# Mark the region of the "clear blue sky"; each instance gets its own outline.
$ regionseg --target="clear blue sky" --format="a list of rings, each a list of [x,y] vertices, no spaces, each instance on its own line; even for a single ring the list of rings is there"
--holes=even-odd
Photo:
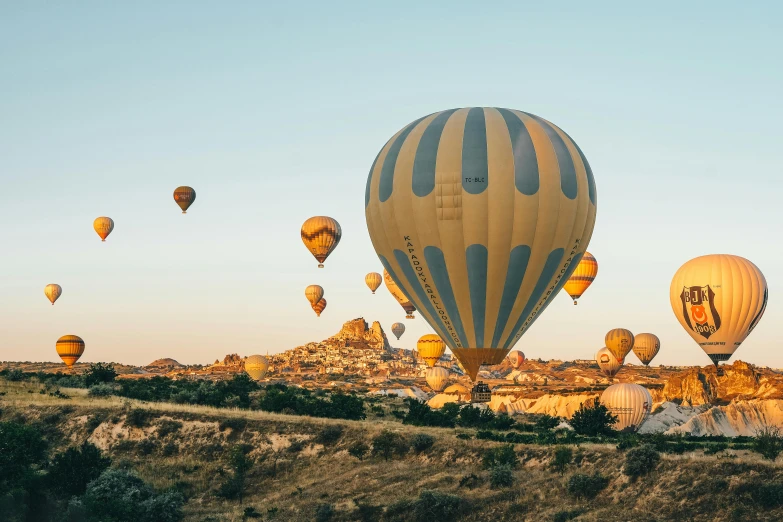
[[[68,332],[82,336],[88,345],[83,361],[112,360],[143,365],[160,356],[205,363],[229,353],[275,353],[335,333],[344,321],[358,316],[381,321],[386,330],[404,315],[383,287],[373,297],[362,281],[366,271],[381,271],[366,230],[363,200],[367,173],[378,150],[400,127],[425,114],[452,107],[482,105],[517,108],[548,118],[568,132],[584,151],[595,173],[599,197],[598,218],[590,249],[600,264],[598,279],[576,308],[563,293],[517,345],[531,358],[588,358],[603,345],[604,331],[617,326],[659,334],[663,347],[655,363],[708,364],[708,358],[680,327],[667,302],[670,278],[685,260],[707,253],[737,253],[755,262],[769,279],[770,299],[765,317],[734,358],[783,367],[778,325],[783,323],[780,231],[783,215],[780,207],[783,70],[780,66],[782,8],[777,3],[679,2],[633,7],[624,2],[480,2],[313,3],[231,2],[96,2],[4,3],[0,7],[0,246],[0,359],[55,360],[54,340]],[[298,229],[307,216],[332,215],[343,225],[344,239],[321,271],[301,243]],[[318,320],[302,293],[311,282],[323,285],[330,305]],[[171,197],[174,187],[191,184],[199,195],[188,216],[182,216]],[[110,215],[117,224],[107,243],[101,243],[90,224],[99,215]],[[411,348],[428,327],[419,317],[396,345]],[[52,281],[62,285],[65,293],[53,308],[44,297],[42,288]]]

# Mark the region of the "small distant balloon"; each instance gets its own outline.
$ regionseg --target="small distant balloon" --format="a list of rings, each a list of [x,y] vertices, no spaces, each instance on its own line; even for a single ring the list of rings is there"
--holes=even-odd
[[[326,259],[337,246],[341,238],[342,233],[341,228],[338,222],[332,218],[324,216],[314,216],[305,221],[301,228],[301,237],[303,242],[307,248],[319,263],[318,268],[324,268],[323,264]]]
[[[114,229],[114,223],[112,219],[108,217],[99,217],[94,220],[93,225],[94,229],[99,236],[104,242],[108,236]]]
[[[514,350],[509,353],[509,360],[511,364],[514,369],[519,369],[523,364],[525,360],[525,356],[524,353],[518,350]]]
[[[315,305],[311,305],[318,318],[325,309],[327,305],[327,300],[326,302],[325,298],[321,298]]]
[[[605,347],[597,351],[595,355],[595,359],[602,373],[611,380],[614,377],[624,363],[624,360],[616,358],[612,351]]]
[[[658,337],[650,333],[641,333],[635,336],[633,347],[633,352],[645,366],[648,366],[649,364],[659,351],[660,347],[660,341]]]
[[[56,284],[48,284],[45,288],[45,293],[46,297],[50,300],[51,304],[54,305],[55,301],[59,298],[62,293],[62,289],[60,285]]]
[[[563,288],[565,292],[569,294],[576,306],[577,301],[590,286],[597,275],[598,269],[598,265],[594,256],[586,251],[585,254],[577,266],[577,267],[566,283]]]
[[[66,335],[59,338],[56,343],[56,351],[68,368],[72,367],[82,355],[85,349],[85,343],[79,336],[73,335]]]
[[[245,359],[244,365],[245,371],[252,379],[258,381],[264,378],[268,371],[269,365],[267,358],[261,355],[251,355]]]
[[[608,331],[605,337],[605,345],[614,355],[619,360],[623,360],[632,350],[634,343],[634,336],[630,330],[619,328]]]
[[[617,383],[605,389],[599,400],[617,419],[613,427],[616,431],[637,431],[650,413],[652,405],[652,397],[647,389],[639,385],[631,383]]]
[[[196,193],[194,189],[188,186],[181,186],[176,188],[173,194],[174,199],[177,204],[181,209],[183,214],[186,214],[188,208],[192,205],[196,198]]]
[[[433,367],[444,353],[445,353],[446,345],[438,335],[432,334],[426,334],[419,339],[417,343],[417,350],[420,358],[422,358],[429,367]]]
[[[433,391],[440,392],[447,386],[450,374],[448,370],[442,367],[438,366],[436,367],[428,368],[426,374],[426,379],[427,383]]]
[[[369,272],[365,277],[365,282],[372,292],[373,295],[380,285],[382,281],[382,275],[376,272]]]
[[[401,336],[405,331],[405,325],[402,323],[397,322],[393,324],[391,329],[393,334],[396,336],[397,340],[399,340]]]
[[[305,291],[305,296],[313,307],[324,295],[324,290],[321,286],[317,285],[309,285]]]
[[[407,314],[406,319],[413,319],[415,318],[413,314],[416,310],[415,306],[408,299],[402,291],[397,285],[386,270],[384,270],[384,282],[388,290],[401,306]]]

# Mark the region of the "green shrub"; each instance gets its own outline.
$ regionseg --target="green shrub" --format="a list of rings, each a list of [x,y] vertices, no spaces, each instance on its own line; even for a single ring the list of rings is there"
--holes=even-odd
[[[316,509],[315,514],[315,522],[326,522],[332,519],[335,513],[334,505],[330,504],[319,504]]]
[[[470,440],[474,437],[469,433],[459,433],[455,436],[459,439],[466,440]]]
[[[655,469],[660,459],[660,455],[652,445],[645,444],[637,448],[632,449],[627,453],[625,462],[623,468],[623,473],[628,476],[634,478],[645,475]]]
[[[96,385],[113,382],[118,375],[112,364],[104,364],[99,362],[97,363],[91,364],[89,368],[83,377],[85,386],[90,388]]]
[[[720,442],[718,443],[710,444],[705,447],[704,452],[705,455],[713,455],[719,453],[728,449],[728,444],[724,442]]]
[[[157,424],[157,430],[156,432],[158,437],[162,438],[174,433],[176,433],[183,427],[181,422],[169,419],[160,419]]]
[[[138,408],[134,408],[129,411],[126,415],[126,423],[132,427],[141,428],[147,425],[149,420],[152,415],[150,411]]]
[[[560,419],[557,417],[551,416],[547,414],[541,414],[536,421],[534,427],[535,431],[547,431],[552,430],[557,427],[560,423]]]
[[[569,494],[579,499],[592,499],[601,491],[606,488],[609,482],[609,479],[597,472],[592,475],[577,473],[570,477],[567,484],[567,490]]]
[[[89,483],[99,477],[111,464],[111,459],[103,456],[98,448],[86,441],[79,447],[72,447],[54,457],[51,462],[47,476],[47,481],[51,490],[63,497],[79,496],[85,492]]]
[[[506,465],[513,469],[518,465],[518,457],[515,452],[512,444],[486,449],[482,457],[482,462],[485,469],[490,469],[499,466]]]
[[[553,518],[553,522],[567,522],[576,518],[585,512],[580,509],[575,509],[573,510],[566,510],[560,511],[554,514]]]
[[[105,414],[101,413],[96,413],[89,416],[86,421],[85,426],[86,430],[91,434],[104,422],[105,418]]]
[[[286,450],[289,453],[295,453],[293,454],[300,453],[304,448],[304,443],[302,440],[296,439],[298,440],[291,440],[290,444]]]
[[[96,398],[107,397],[113,395],[114,389],[112,385],[104,383],[101,383],[90,386],[88,390],[88,395],[91,397],[98,397]]]
[[[161,451],[161,456],[168,457],[176,455],[179,453],[179,448],[177,444],[173,442],[168,442],[162,446]]]
[[[408,452],[410,447],[408,441],[400,434],[385,430],[373,438],[372,443],[372,456],[382,456],[387,461],[393,458],[394,455],[403,456]]]
[[[515,479],[511,465],[499,465],[489,469],[490,488],[496,489],[512,487],[514,485]]]
[[[325,446],[335,444],[342,436],[344,428],[340,425],[327,425],[321,430],[315,438],[316,442],[324,445]]]
[[[638,435],[625,433],[620,436],[620,440],[617,446],[617,450],[624,450],[639,446],[640,442]]]
[[[765,459],[775,461],[778,456],[783,450],[783,435],[777,427],[771,426],[758,430],[751,443],[751,450],[758,453]]]
[[[466,507],[466,503],[461,497],[436,491],[426,491],[425,489],[414,503],[414,520],[417,522],[431,522],[433,521],[444,522],[456,521]]]
[[[612,427],[618,418],[612,414],[607,407],[602,404],[598,398],[595,398],[592,403],[582,403],[579,408],[572,416],[570,423],[576,433],[580,435],[590,436],[607,435],[613,435],[615,432]]]
[[[555,449],[551,465],[554,470],[561,474],[563,474],[569,464],[571,464],[573,457],[573,452],[571,448],[564,446],[560,446]]]
[[[483,481],[479,476],[474,473],[470,473],[470,474],[462,476],[459,482],[459,487],[466,487],[471,490],[482,485]]]
[[[182,509],[184,501],[180,493],[170,492],[158,494],[147,484],[137,477],[127,471],[116,469],[107,469],[96,479],[90,482],[81,502],[74,502],[74,509],[83,509],[91,520],[110,521],[119,521],[132,520],[136,522],[177,522],[183,518]],[[69,511],[73,508],[69,504]]]
[[[430,449],[433,445],[435,441],[434,437],[427,434],[420,434],[415,435],[412,440],[412,444],[413,450],[417,453],[421,453]]]
[[[243,418],[238,417],[234,418],[232,417],[220,419],[219,426],[219,430],[224,431],[227,429],[231,429],[235,433],[243,431],[247,425],[247,420]]]
[[[375,522],[380,520],[384,510],[383,506],[377,506],[356,501],[357,508],[353,515],[357,519],[362,522]]]
[[[263,515],[257,511],[254,507],[247,507],[244,509],[243,516],[243,520],[245,520],[249,518],[256,519],[263,518]]]
[[[233,474],[225,481],[221,485],[218,491],[218,496],[229,499],[238,499],[241,505],[246,485],[246,478],[248,473],[255,463],[255,461],[247,455],[252,448],[247,445],[236,445],[230,448],[228,462]]]
[[[362,441],[357,441],[351,445],[348,449],[348,453],[353,456],[357,458],[361,461],[366,455],[370,449],[368,445]]]
[[[147,438],[145,438],[137,443],[136,449],[140,455],[146,456],[152,454],[157,448],[157,444],[153,441]]]
[[[46,444],[40,431],[33,427],[13,422],[0,422],[0,494],[19,487],[28,478],[34,474],[34,468],[42,464],[46,456]]]

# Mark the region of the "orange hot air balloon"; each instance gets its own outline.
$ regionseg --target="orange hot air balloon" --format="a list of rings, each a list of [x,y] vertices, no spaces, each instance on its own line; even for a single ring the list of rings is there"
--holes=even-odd
[[[616,328],[608,332],[605,337],[605,345],[607,349],[611,351],[618,360],[623,360],[631,351],[634,345],[635,338],[631,331],[623,328]]]
[[[301,228],[301,237],[303,242],[308,249],[319,262],[318,268],[324,268],[323,264],[326,259],[337,246],[341,238],[342,233],[341,228],[338,222],[332,218],[324,216],[314,216],[305,221]]]
[[[104,243],[108,235],[113,231],[114,223],[112,219],[108,217],[99,217],[94,220],[93,225],[94,229]]]
[[[60,285],[56,284],[50,284],[45,287],[45,293],[46,297],[50,300],[51,304],[54,305],[55,301],[59,298],[62,293],[62,289]]]
[[[365,278],[365,282],[372,292],[373,295],[375,292],[380,285],[382,281],[382,276],[376,272],[372,272],[367,274]]]
[[[59,338],[56,343],[56,350],[58,354],[63,361],[69,368],[73,366],[83,353],[85,349],[85,343],[79,336],[73,335],[66,335]]]
[[[432,334],[426,334],[419,339],[417,343],[417,349],[420,358],[422,358],[429,367],[433,367],[445,352],[446,345],[438,335]]]
[[[317,285],[309,285],[305,291],[305,295],[308,300],[312,306],[316,304],[324,295],[324,290],[321,286]]]
[[[385,269],[384,272],[384,281],[388,290],[403,308],[407,314],[406,319],[414,319],[413,312],[417,311],[415,307],[400,289]]]
[[[577,305],[577,301],[590,286],[597,275],[598,269],[598,265],[594,256],[587,251],[562,289],[573,299],[575,305]]]
[[[174,199],[177,204],[181,209],[183,214],[185,214],[189,207],[192,205],[196,198],[196,193],[194,189],[190,187],[186,186],[181,186],[174,190],[173,195]]]
[[[314,305],[311,306],[319,318],[321,314],[325,309],[327,305],[327,301],[323,298],[322,298]]]

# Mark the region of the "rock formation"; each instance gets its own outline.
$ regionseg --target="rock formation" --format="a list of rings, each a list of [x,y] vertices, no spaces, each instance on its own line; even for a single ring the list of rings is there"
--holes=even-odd
[[[770,426],[783,428],[783,400],[740,400],[731,402],[728,406],[716,406],[692,417],[686,422],[681,425],[670,428],[666,433],[671,434],[681,433],[697,436],[713,435],[740,436],[754,436],[759,429]]]
[[[370,327],[362,317],[345,322],[340,331],[326,342],[333,340],[335,345],[339,347],[344,347],[349,346],[360,349],[390,350],[390,346],[385,333],[379,322],[375,320]]]
[[[712,366],[701,368],[693,368],[681,373],[672,376],[667,380],[662,393],[661,400],[678,402],[686,406],[698,406],[728,400],[739,397],[753,397],[760,389],[760,375],[752,366],[742,361],[737,361],[730,365],[721,366],[720,373]]]

